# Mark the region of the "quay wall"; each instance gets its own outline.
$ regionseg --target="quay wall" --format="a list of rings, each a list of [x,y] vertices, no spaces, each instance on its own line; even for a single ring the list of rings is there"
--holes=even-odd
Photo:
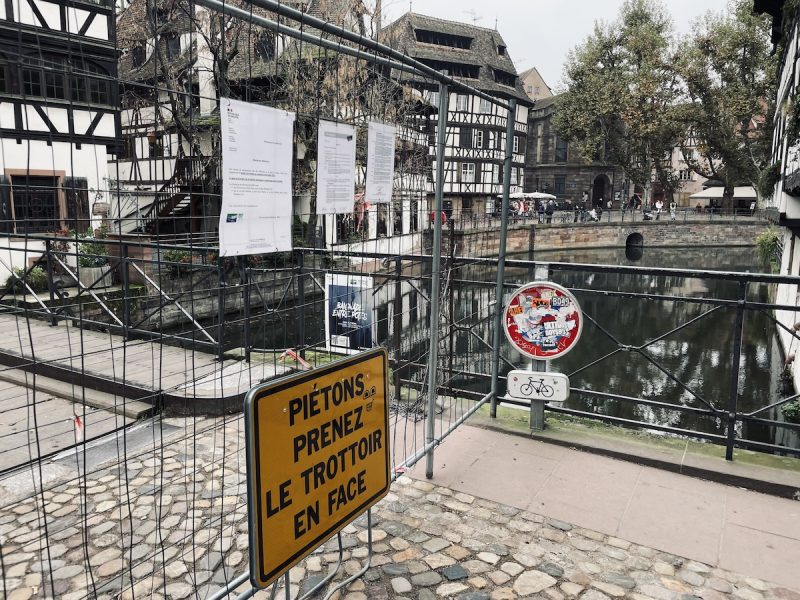
[[[532,249],[547,250],[624,247],[630,243],[647,247],[728,246],[755,246],[757,237],[769,226],[766,222],[723,220],[711,222],[678,222],[662,221],[626,223],[586,223],[509,225],[507,239],[507,252],[512,253],[526,252]],[[465,230],[453,232],[457,255],[485,257],[497,256],[499,252],[500,228]],[[432,234],[426,238],[426,249],[432,248]],[[450,234],[445,232],[445,241]]]

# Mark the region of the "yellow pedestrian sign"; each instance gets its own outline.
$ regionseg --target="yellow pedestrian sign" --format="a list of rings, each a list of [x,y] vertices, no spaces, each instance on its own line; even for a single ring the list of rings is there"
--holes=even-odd
[[[382,348],[365,352],[323,367],[255,387],[247,395],[245,401],[249,501],[251,580],[255,587],[266,587],[387,494],[390,485],[388,431],[387,352]]]

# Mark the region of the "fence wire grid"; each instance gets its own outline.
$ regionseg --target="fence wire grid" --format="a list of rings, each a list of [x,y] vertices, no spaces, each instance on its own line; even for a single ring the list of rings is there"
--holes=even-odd
[[[52,124],[30,138],[4,136],[2,146],[0,269],[8,280],[0,295],[0,563],[3,600],[19,589],[50,598],[219,598],[247,588],[247,481],[241,397],[254,385],[342,357],[326,345],[326,278],[358,278],[365,283],[372,323],[367,344],[385,346],[390,358],[391,468],[395,478],[426,457],[457,426],[500,394],[490,385],[520,360],[498,341],[498,297],[533,275],[535,227],[548,225],[526,208],[472,211],[447,207],[437,186],[446,176],[440,148],[458,146],[453,129],[440,127],[442,89],[448,106],[465,87],[368,43],[370,22],[331,1],[321,4],[356,37],[296,19],[263,3],[135,0],[124,6],[96,5],[109,22],[108,34],[87,45],[73,31],[60,49],[41,30],[16,22],[17,42],[3,47],[20,104],[36,100],[40,115],[0,113],[0,130],[31,129],[36,119]],[[220,257],[218,226],[222,191],[218,104],[220,95],[296,112],[292,180],[294,198],[293,251],[236,258]],[[352,213],[342,215],[315,214],[317,133],[321,120],[356,124],[358,175]],[[634,303],[641,276],[704,281],[708,273],[619,271],[629,282],[616,285],[600,267],[554,265],[551,271],[585,300],[593,323],[613,344],[587,365],[554,366],[577,375],[630,343],[595,314],[610,291]],[[398,132],[392,203],[371,206],[363,195],[368,121],[394,124]],[[692,387],[677,406],[655,406],[666,413],[705,411],[708,424],[696,427],[677,421],[666,431],[747,446],[743,422],[761,417],[735,410],[733,424],[718,397],[699,407]],[[617,404],[639,406],[632,414],[582,404],[552,410],[656,429],[651,391],[633,399],[612,389]],[[101,140],[91,144],[72,124],[67,136],[57,133],[58,115],[94,105],[95,117],[85,126]],[[510,192],[512,135],[498,149],[492,196]],[[506,272],[502,244],[513,229],[531,243]],[[702,305],[690,285],[680,293],[649,295],[649,299]],[[492,106],[498,140],[511,106],[500,98]],[[558,223],[589,227],[577,213],[561,211]],[[65,20],[83,21],[83,2],[64,8]],[[775,439],[751,444],[774,452],[795,442]],[[748,310],[774,311],[769,301],[748,297]],[[606,222],[644,217],[608,210]],[[797,284],[798,279],[763,277],[752,282]],[[776,423],[774,404],[769,425],[796,433],[797,426]],[[741,298],[735,295],[714,304],[733,308]],[[679,310],[675,318],[691,321],[701,315]],[[586,397],[603,393],[588,385],[580,390]]]
[[[242,409],[243,393],[258,383],[330,362],[343,355],[325,347],[326,277],[367,277],[372,326],[363,346],[384,345],[390,353],[391,467],[394,478],[426,455],[477,403],[453,393],[439,394],[433,411],[426,405],[448,359],[447,325],[459,318],[451,299],[431,334],[431,296],[448,297],[453,261],[433,270],[429,260],[404,259],[432,252],[434,222],[447,216],[433,214],[439,79],[378,49],[250,3],[135,0],[123,6],[92,5],[96,22],[67,33],[62,47],[18,17],[15,43],[4,45],[4,60],[24,115],[0,114],[2,130],[18,130],[17,139],[3,138],[1,269],[7,282],[0,294],[1,365],[0,562],[3,599],[20,590],[51,598],[182,597],[212,598],[242,585],[248,562],[246,467]],[[222,192],[218,97],[234,98],[296,112],[292,174],[294,216],[292,252],[233,258],[220,257],[218,225]],[[317,130],[323,119],[357,126],[357,180],[352,213],[334,216],[315,214]],[[392,203],[370,206],[363,193],[366,161],[366,125],[370,120],[395,125],[398,133]],[[319,13],[368,38],[370,22],[338,2],[321,3]],[[86,7],[71,4],[63,9],[68,22],[83,23]],[[471,311],[487,319],[492,301],[487,293]],[[94,107],[91,123],[78,123],[87,105]],[[69,134],[57,132],[62,115],[69,115]],[[494,110],[501,119],[507,106],[500,100]],[[502,175],[493,182],[498,193],[503,188]],[[49,126],[26,137],[41,121]],[[444,99],[455,102],[458,85]],[[440,351],[432,366],[431,347]]]

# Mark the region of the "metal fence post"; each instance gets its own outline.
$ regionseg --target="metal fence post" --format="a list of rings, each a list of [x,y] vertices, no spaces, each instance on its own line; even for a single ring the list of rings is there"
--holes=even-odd
[[[490,418],[496,418],[499,387],[500,350],[502,335],[502,321],[505,277],[504,273],[506,254],[506,243],[508,224],[508,218],[511,172],[513,157],[513,140],[515,128],[516,110],[516,100],[511,99],[507,120],[506,144],[503,177],[500,242],[497,273],[494,333],[493,339]]]
[[[128,244],[122,244],[121,249],[121,273],[123,292],[123,330],[125,340],[129,339],[130,334],[129,330],[131,322],[130,287],[129,275],[129,249]]]
[[[740,298],[738,302],[734,332],[731,367],[730,391],[727,409],[727,421],[726,460],[732,461],[736,436],[735,427],[737,420],[737,411],[739,387],[739,374],[741,359],[741,354],[747,287],[747,282],[742,281],[740,285]]]
[[[218,279],[219,283],[218,292],[218,336],[217,343],[218,359],[221,364],[224,360],[224,337],[225,315],[225,276],[223,264],[224,260],[222,256],[218,257]]]
[[[240,278],[243,289],[243,299],[244,317],[243,334],[245,361],[249,364],[251,357],[251,351],[252,343],[250,337],[250,314],[251,310],[250,293],[250,283],[249,270],[247,266],[247,256],[240,256]]]
[[[435,423],[434,419],[436,404],[437,387],[438,339],[440,320],[440,294],[443,196],[444,178],[444,156],[449,100],[448,86],[440,81],[439,90],[439,109],[436,149],[436,169],[433,246],[432,251],[431,294],[431,311],[430,322],[431,342],[428,365],[428,400],[426,430],[426,444],[429,448],[426,458],[426,478],[433,478]]]
[[[53,269],[52,248],[52,240],[48,239],[45,241],[46,249],[46,264],[48,288],[50,304],[48,308],[48,311],[50,315],[50,326],[56,326],[58,322],[57,318],[53,309],[55,304],[55,295],[54,290],[55,286]]]
[[[299,307],[298,332],[298,343],[297,350],[300,357],[304,359],[306,354],[305,351],[305,311],[306,313],[305,300],[304,269],[304,254],[302,251],[297,253],[298,270],[297,277],[297,283],[298,295],[297,300]]]
[[[393,341],[395,358],[394,363],[393,380],[394,388],[395,402],[399,403],[401,399],[400,366],[401,356],[402,306],[402,287],[401,285],[402,263],[399,255],[395,261],[395,280],[394,291],[393,314]]]

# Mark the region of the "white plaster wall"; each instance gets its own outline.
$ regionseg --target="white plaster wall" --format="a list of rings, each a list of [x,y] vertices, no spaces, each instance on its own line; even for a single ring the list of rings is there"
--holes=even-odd
[[[84,178],[88,181],[90,210],[96,201],[109,202],[107,178],[108,174],[106,149],[104,145],[83,144],[81,149],[77,150],[74,145],[63,142],[53,142],[51,147],[44,141],[24,141],[21,145],[12,139],[1,139],[0,144],[0,174],[8,169],[25,170],[63,171],[67,177],[77,177]],[[42,253],[44,246],[42,242],[27,240],[23,238],[0,238],[0,283],[4,282],[12,267],[23,267]],[[99,220],[95,219],[93,226],[99,225]]]

